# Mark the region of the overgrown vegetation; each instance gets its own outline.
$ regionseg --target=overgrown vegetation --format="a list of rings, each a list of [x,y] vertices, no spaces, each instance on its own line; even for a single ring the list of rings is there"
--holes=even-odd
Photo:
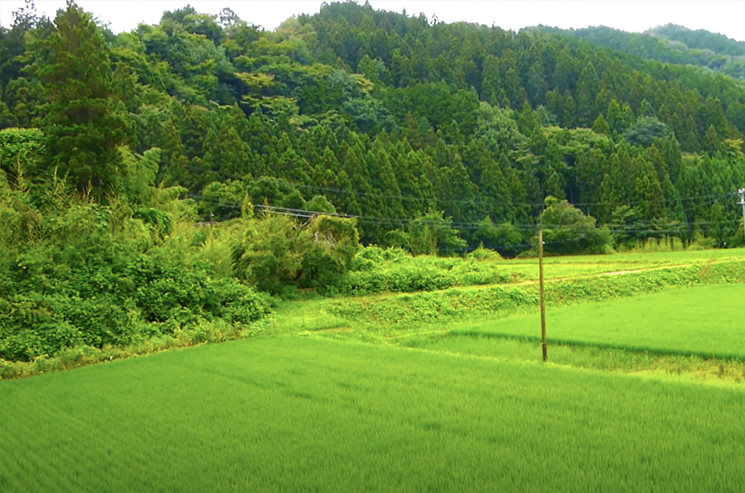
[[[26,182],[20,167],[11,188],[4,173],[0,170],[0,248],[3,252],[0,262],[0,359],[25,361],[52,356],[62,351],[77,347],[104,348],[109,346],[124,347],[163,337],[178,337],[207,325],[224,323],[229,333],[244,331],[269,312],[270,304],[266,296],[232,278],[217,275],[212,265],[203,259],[206,246],[188,247],[188,242],[199,233],[183,222],[194,216],[193,206],[176,198],[183,190],[156,188],[150,183],[139,183],[143,197],[109,195],[104,205],[72,188],[60,177],[45,182],[37,175],[34,182]],[[124,156],[135,170],[153,156],[135,156],[123,149]]]
[[[391,292],[431,291],[457,286],[482,285],[510,282],[516,280],[517,276],[511,276],[505,272],[505,265],[499,261],[499,255],[484,249],[474,251],[465,258],[456,257],[442,258],[431,256],[412,257],[403,250],[394,248],[387,249],[371,246],[359,250],[355,257],[348,275],[339,279],[335,291],[343,295],[360,295]]]

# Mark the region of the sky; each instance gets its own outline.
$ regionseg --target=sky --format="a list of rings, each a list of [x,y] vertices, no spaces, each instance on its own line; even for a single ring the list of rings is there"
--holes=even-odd
[[[739,0],[591,0],[499,0],[487,1],[459,0],[369,0],[370,5],[377,10],[387,10],[400,13],[404,9],[409,16],[423,13],[430,19],[435,15],[440,22],[448,23],[462,21],[498,26],[506,30],[513,30],[541,24],[566,29],[601,25],[632,32],[641,32],[654,27],[670,23],[681,25],[691,29],[702,29],[721,34],[740,41],[745,41],[745,1]],[[115,33],[135,29],[139,23],[158,24],[163,11],[179,9],[190,3],[199,13],[216,14],[225,7],[229,7],[243,20],[272,30],[289,17],[302,13],[313,14],[318,12],[323,0],[78,0],[77,4],[85,10],[92,13]],[[24,0],[0,0],[0,25],[9,28],[12,24],[12,12],[24,5]],[[35,0],[37,11],[53,18],[56,10],[65,6],[65,0]]]

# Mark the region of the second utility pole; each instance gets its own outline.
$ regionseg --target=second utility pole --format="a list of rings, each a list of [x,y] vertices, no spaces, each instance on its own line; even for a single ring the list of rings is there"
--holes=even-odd
[[[743,231],[745,236],[745,188],[741,189],[740,188],[738,192],[740,195],[741,199],[740,204],[742,205],[743,213]]]
[[[541,227],[538,234],[539,264],[539,279],[540,301],[541,330],[542,352],[543,361],[547,362],[547,349],[546,332],[545,309],[544,277],[543,260],[543,231]]]

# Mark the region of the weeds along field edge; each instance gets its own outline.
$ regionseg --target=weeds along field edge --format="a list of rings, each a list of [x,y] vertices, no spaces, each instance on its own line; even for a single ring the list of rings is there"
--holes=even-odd
[[[175,331],[171,334],[158,335],[137,343],[121,346],[107,345],[101,348],[86,346],[80,346],[64,349],[52,356],[40,356],[29,362],[0,360],[0,381],[4,380],[28,377],[63,370],[69,370],[99,363],[116,361],[160,352],[212,343],[219,343],[275,333],[275,319],[270,316],[249,324],[229,324],[222,320],[202,321],[184,329]]]
[[[499,489],[574,491],[578,489],[636,491],[663,485],[672,490],[735,491],[745,478],[739,459],[745,451],[745,392],[683,383],[663,382],[529,363],[510,362],[314,338],[277,336],[197,347],[28,379],[0,382],[3,411],[0,415],[0,485],[6,491],[51,489],[85,491],[152,491],[153,486],[182,491],[368,490],[373,491],[492,491]]]

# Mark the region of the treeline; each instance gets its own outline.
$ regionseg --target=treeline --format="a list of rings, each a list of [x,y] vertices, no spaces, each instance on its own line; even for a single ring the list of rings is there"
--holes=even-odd
[[[445,220],[467,243],[457,249],[475,248],[480,242],[509,256],[528,249],[548,197],[565,200],[609,230],[615,248],[626,248],[648,238],[677,237],[688,243],[706,238],[710,245],[731,245],[739,241],[739,208],[732,192],[745,185],[745,160],[741,149],[745,130],[745,93],[737,80],[687,67],[643,60],[562,35],[529,31],[518,33],[462,23],[450,24],[383,11],[350,2],[325,5],[317,15],[292,18],[271,33],[240,19],[227,8],[218,16],[202,15],[189,7],[164,13],[161,22],[116,35],[99,26],[79,22],[84,13],[72,3],[52,22],[27,8],[16,13],[14,27],[0,31],[0,126],[41,129],[47,152],[38,173],[59,172],[79,189],[108,190],[124,178],[117,146],[125,145],[138,155],[159,148],[156,182],[186,187],[204,219],[236,217],[246,196],[251,202],[295,214],[310,210],[356,216],[364,244],[401,245],[413,220],[427,217]],[[1,168],[12,177],[12,158],[2,160]],[[95,43],[76,43],[70,35],[76,32]]]

